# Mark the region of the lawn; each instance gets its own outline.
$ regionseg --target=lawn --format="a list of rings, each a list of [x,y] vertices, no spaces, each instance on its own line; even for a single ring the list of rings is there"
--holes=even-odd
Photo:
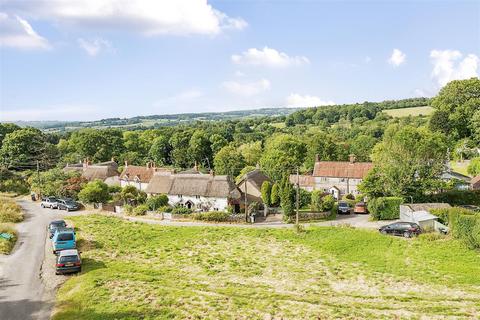
[[[116,218],[96,215],[71,218],[76,226],[84,261],[84,272],[68,280],[59,290],[54,319],[235,319],[317,319],[348,318],[352,319],[433,318],[455,317],[477,319],[480,311],[480,253],[465,248],[455,240],[406,239],[383,236],[374,231],[360,230],[343,227],[316,227],[299,234],[292,229],[276,229],[212,227],[168,227],[127,222]]]
[[[427,106],[423,106],[421,107],[416,107],[404,108],[385,110],[383,112],[393,117],[398,117],[417,116],[426,116],[432,114],[434,110],[432,107]]]

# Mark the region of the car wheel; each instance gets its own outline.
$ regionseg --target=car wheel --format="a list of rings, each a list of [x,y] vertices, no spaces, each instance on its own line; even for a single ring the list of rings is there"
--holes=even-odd
[[[380,231],[382,235],[383,234],[386,235],[387,233],[387,231],[386,230],[382,230]]]
[[[405,238],[410,238],[411,237],[411,233],[409,232],[404,232],[403,235]]]
[[[66,211],[69,212],[71,210],[68,208],[66,208]]]
[[[41,203],[41,208],[45,208],[46,207],[42,204]]]

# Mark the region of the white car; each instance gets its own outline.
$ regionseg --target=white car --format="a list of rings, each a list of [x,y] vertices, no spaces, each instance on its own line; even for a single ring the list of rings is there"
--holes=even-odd
[[[58,207],[58,200],[54,197],[45,197],[47,198],[42,198],[41,206],[42,208],[46,208],[57,209]]]

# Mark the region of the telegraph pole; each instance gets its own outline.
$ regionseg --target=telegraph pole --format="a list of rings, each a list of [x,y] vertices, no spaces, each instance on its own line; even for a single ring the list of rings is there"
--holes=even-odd
[[[40,199],[42,195],[41,188],[40,175],[39,168],[39,162],[37,159],[36,163],[37,171],[37,181],[39,188],[39,197]]]
[[[247,188],[248,178],[248,174],[249,173],[245,174],[245,189],[244,198],[245,214],[245,220],[248,224],[248,212],[247,195]]]
[[[297,180],[296,187],[296,224],[298,227],[299,221],[299,170],[297,166],[296,173]]]

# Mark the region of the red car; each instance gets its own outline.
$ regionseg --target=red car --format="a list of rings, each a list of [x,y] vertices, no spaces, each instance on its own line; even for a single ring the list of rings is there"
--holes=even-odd
[[[355,214],[367,214],[368,212],[367,205],[365,204],[367,203],[361,202],[355,204],[354,211]]]

